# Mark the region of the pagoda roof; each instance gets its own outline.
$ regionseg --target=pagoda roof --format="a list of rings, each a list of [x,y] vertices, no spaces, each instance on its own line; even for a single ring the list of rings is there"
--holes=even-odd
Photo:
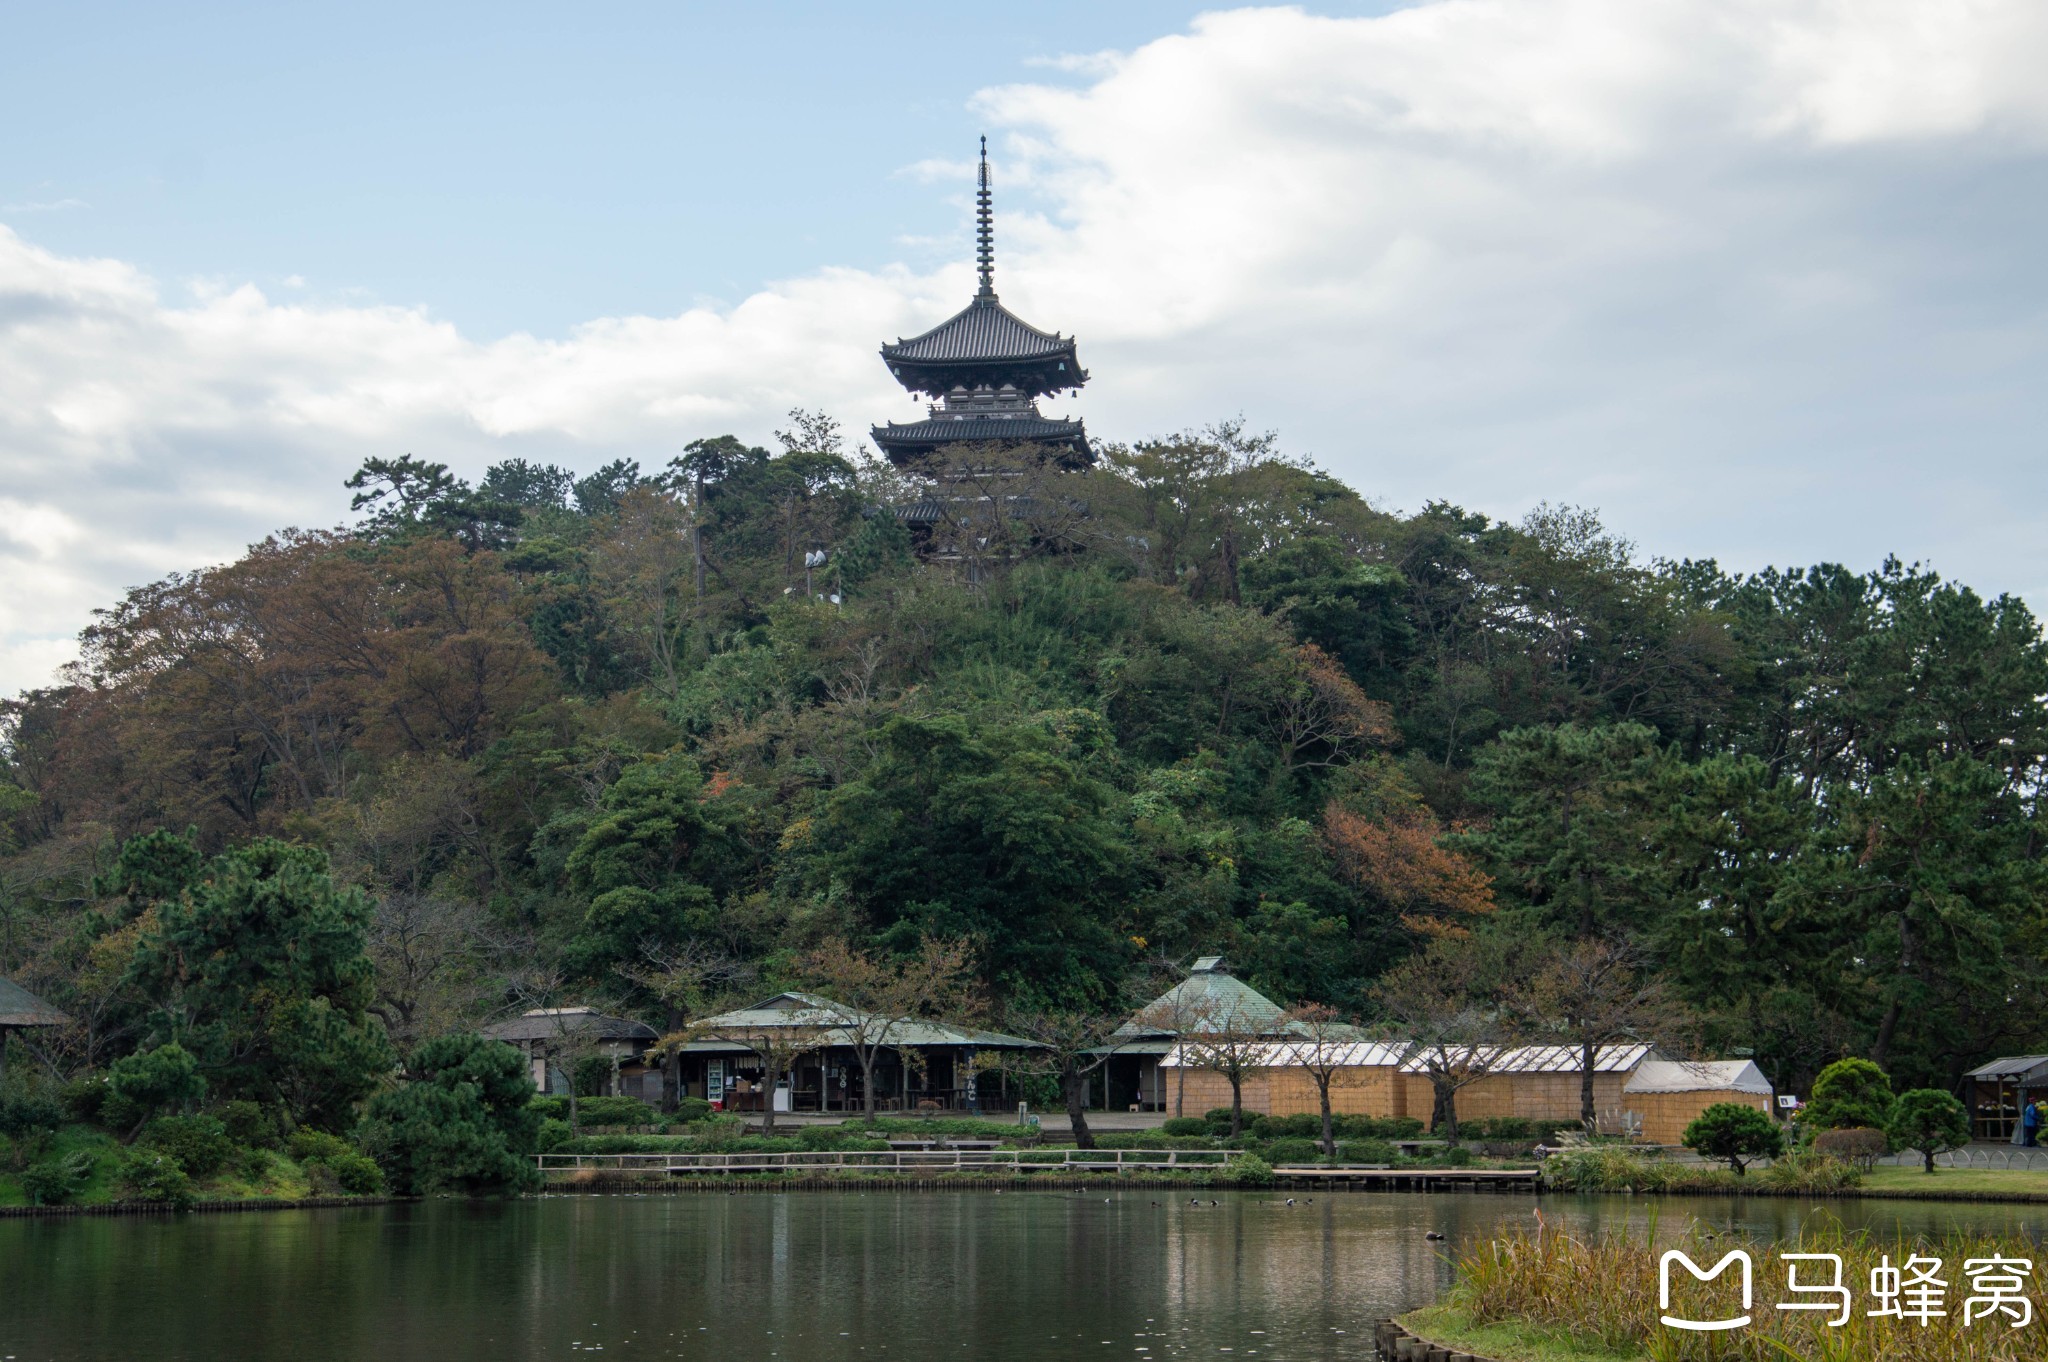
[[[939,362],[979,362],[1013,360],[1037,360],[1075,353],[1075,339],[1044,331],[1030,325],[1002,306],[993,292],[978,296],[961,312],[916,337],[883,345],[881,353],[888,361]]]
[[[1071,463],[1074,456],[1085,462],[1093,459],[1082,421],[1053,419],[1028,412],[1014,415],[937,416],[915,422],[887,424],[871,428],[871,437],[879,448],[893,459],[928,454],[950,444],[994,442],[1009,444],[1035,443],[1073,450],[1073,456],[1062,456],[1062,463]]]

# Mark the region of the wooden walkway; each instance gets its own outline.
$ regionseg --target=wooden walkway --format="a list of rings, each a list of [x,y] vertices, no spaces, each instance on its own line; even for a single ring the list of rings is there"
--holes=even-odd
[[[1276,1167],[1275,1178],[1298,1185],[1342,1185],[1358,1190],[1425,1191],[1448,1189],[1533,1192],[1540,1189],[1540,1173],[1538,1169],[1382,1168],[1312,1166],[1307,1167]]]

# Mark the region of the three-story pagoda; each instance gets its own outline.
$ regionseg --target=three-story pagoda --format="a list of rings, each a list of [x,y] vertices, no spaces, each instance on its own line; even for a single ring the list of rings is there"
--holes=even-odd
[[[1074,467],[1093,462],[1082,421],[1048,418],[1038,411],[1037,398],[1081,388],[1089,376],[1078,364],[1075,339],[1033,327],[1002,306],[993,287],[994,259],[990,174],[983,137],[977,198],[977,258],[980,286],[969,307],[923,334],[883,345],[880,352],[892,375],[907,391],[932,398],[926,419],[907,423],[891,422],[871,429],[874,442],[897,467],[913,467],[944,446],[964,443],[1037,444],[1055,452],[1061,463]]]

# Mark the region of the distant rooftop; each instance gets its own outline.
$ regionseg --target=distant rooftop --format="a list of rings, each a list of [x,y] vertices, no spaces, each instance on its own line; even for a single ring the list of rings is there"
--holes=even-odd
[[[46,1027],[66,1024],[70,1019],[67,1015],[9,980],[0,977],[0,1028]]]

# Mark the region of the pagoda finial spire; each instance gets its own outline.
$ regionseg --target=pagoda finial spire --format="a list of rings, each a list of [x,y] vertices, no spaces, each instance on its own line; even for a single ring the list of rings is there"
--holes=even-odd
[[[980,282],[978,296],[992,298],[996,296],[993,286],[994,258],[991,188],[990,174],[986,151],[986,137],[982,135],[977,198],[977,259]]]

